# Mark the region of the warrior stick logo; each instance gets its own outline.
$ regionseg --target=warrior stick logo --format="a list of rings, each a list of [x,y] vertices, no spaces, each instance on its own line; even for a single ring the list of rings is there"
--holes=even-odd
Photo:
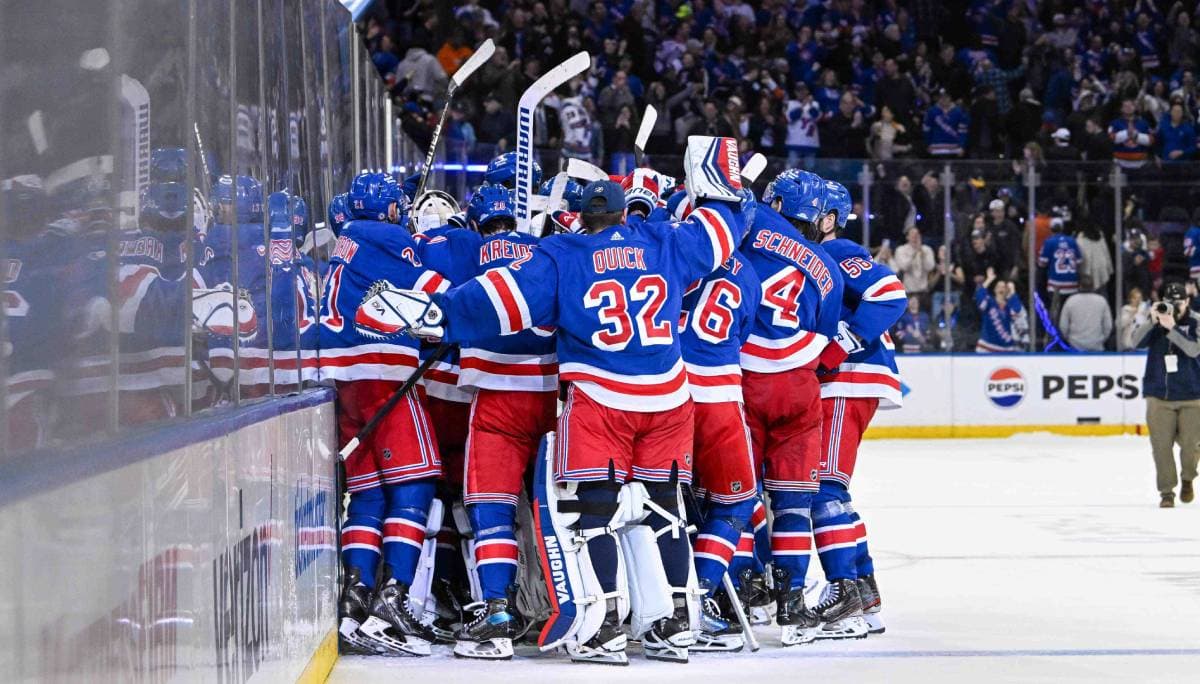
[[[532,110],[527,108],[519,109],[517,155],[516,212],[518,216],[526,216],[529,198],[529,183],[532,178],[531,159],[532,142],[533,114]]]

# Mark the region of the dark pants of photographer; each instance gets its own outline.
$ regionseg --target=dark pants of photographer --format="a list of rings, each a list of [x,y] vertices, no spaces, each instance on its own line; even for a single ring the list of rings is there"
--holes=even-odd
[[[1150,312],[1149,319],[1138,325],[1131,335],[1135,345],[1148,351],[1142,390],[1147,402],[1147,421],[1162,506],[1169,507],[1174,504],[1175,490],[1181,476],[1185,484],[1183,500],[1190,500],[1193,480],[1197,475],[1197,461],[1200,457],[1200,314],[1189,311],[1182,284],[1172,283],[1165,289],[1170,309],[1160,301]],[[1177,442],[1180,447],[1180,470],[1176,470],[1174,447]]]
[[[1182,401],[1169,401],[1147,396],[1147,422],[1156,472],[1157,488],[1161,494],[1173,493],[1179,482],[1180,477],[1185,481],[1194,479],[1197,475],[1197,466],[1200,459],[1200,400]],[[1176,442],[1180,448],[1179,460],[1180,466],[1177,472],[1174,452]]]

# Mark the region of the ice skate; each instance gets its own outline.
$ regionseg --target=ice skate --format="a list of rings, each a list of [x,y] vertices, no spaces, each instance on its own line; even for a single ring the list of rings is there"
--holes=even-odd
[[[772,620],[772,615],[770,610],[774,605],[766,576],[761,573],[755,573],[751,568],[746,568],[739,575],[738,597],[741,601],[751,625],[763,625],[770,624]]]
[[[339,649],[342,654],[375,654],[379,650],[376,643],[359,633],[359,627],[368,617],[371,598],[371,589],[360,582],[361,572],[357,567],[351,567],[347,571],[338,605],[339,611]]]
[[[644,653],[648,659],[684,663],[688,662],[688,649],[697,642],[695,634],[690,628],[686,607],[677,607],[674,615],[658,620],[643,636],[642,641]]]
[[[465,606],[470,619],[457,634],[457,641],[453,651],[457,657],[491,660],[504,660],[511,659],[513,655],[513,639],[518,637],[521,631],[520,618],[510,609],[508,599],[493,599]]]
[[[409,586],[391,579],[378,590],[373,600],[369,617],[359,626],[359,633],[373,641],[378,651],[387,655],[412,656],[428,656],[431,651],[431,643],[436,636],[411,613],[408,602]]]
[[[568,643],[564,646],[572,661],[616,665],[628,665],[628,658],[626,653],[627,637],[622,628],[616,611],[613,607],[607,614],[600,628],[594,636],[583,644]]]
[[[867,637],[869,627],[863,616],[861,600],[855,581],[847,579],[838,579],[827,584],[822,592],[821,599],[813,611],[823,624],[816,635],[816,639],[859,639]]]
[[[886,630],[881,617],[881,600],[873,574],[858,579],[856,583],[858,587],[863,608],[863,617],[868,626],[869,634],[882,634]]]
[[[720,601],[712,597],[706,597],[701,604],[698,629],[694,631],[695,644],[689,649],[698,652],[734,652],[742,650],[744,646],[744,638],[741,632],[740,625],[725,618],[721,603],[728,603],[728,600]]]
[[[783,646],[803,645],[814,641],[820,624],[819,618],[805,606],[803,587],[790,588],[790,573],[782,568],[776,568],[773,572],[773,578],[776,589],[776,599],[777,609],[775,618],[777,623],[781,628],[781,642]]]

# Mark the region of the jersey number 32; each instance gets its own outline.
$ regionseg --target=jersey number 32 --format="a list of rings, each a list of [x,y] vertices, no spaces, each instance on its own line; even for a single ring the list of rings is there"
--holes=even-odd
[[[591,341],[597,348],[609,351],[621,351],[627,347],[636,334],[642,346],[670,345],[673,341],[671,323],[657,319],[667,299],[667,283],[660,275],[644,275],[637,279],[628,290],[617,280],[609,279],[596,282],[585,293],[583,303],[587,309],[599,308],[598,315],[603,328],[592,334]],[[641,303],[636,315],[630,316],[630,302]]]

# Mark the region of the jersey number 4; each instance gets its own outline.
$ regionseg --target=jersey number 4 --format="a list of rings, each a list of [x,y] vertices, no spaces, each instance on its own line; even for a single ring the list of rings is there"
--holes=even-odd
[[[799,307],[799,298],[805,287],[805,276],[793,266],[787,266],[762,282],[762,304],[772,310],[772,324],[777,327],[796,329],[800,326]]]
[[[620,351],[626,348],[636,334],[642,346],[669,345],[672,341],[671,323],[656,321],[667,299],[667,282],[659,275],[646,275],[639,278],[628,290],[618,281],[610,279],[596,282],[588,290],[584,297],[585,308],[599,308],[598,317],[604,328],[593,333],[590,340],[596,347],[608,351]],[[643,303],[634,317],[629,314],[630,301]]]

